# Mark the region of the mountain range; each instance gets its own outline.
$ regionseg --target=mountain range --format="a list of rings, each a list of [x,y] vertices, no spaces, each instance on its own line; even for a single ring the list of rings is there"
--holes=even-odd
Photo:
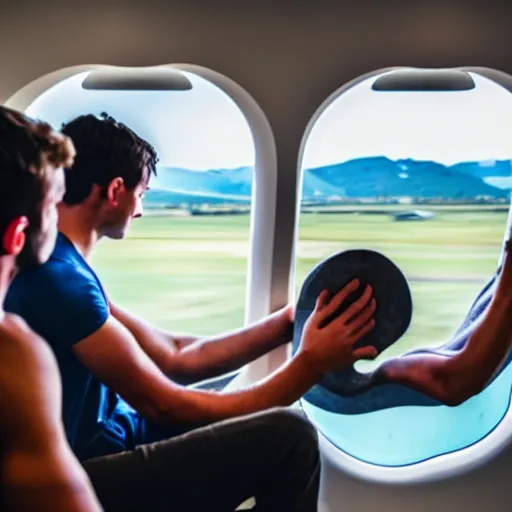
[[[444,200],[476,200],[484,198],[494,200],[508,199],[512,186],[512,161],[463,162],[448,166],[432,161],[417,161],[412,159],[392,160],[383,156],[354,159],[341,163],[304,170],[302,193],[302,202],[321,203],[361,199],[389,200],[403,197]],[[161,166],[157,170],[157,177],[153,179],[145,201],[148,206],[174,206],[210,204],[233,204],[246,205],[250,203],[253,181],[253,168],[248,166],[231,169],[214,169],[203,171]]]

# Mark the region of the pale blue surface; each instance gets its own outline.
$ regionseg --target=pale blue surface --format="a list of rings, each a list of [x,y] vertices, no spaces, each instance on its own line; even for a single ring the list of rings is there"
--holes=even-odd
[[[370,464],[393,467],[409,465],[466,448],[478,442],[488,435],[503,419],[509,409],[512,384],[512,369],[510,363],[499,376],[481,393],[457,407],[437,406],[403,406],[363,414],[349,415],[331,413],[302,400],[302,407],[310,419],[323,435],[342,451],[355,458]]]

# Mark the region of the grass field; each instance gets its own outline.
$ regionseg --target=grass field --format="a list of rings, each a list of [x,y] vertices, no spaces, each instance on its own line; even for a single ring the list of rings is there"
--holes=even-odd
[[[210,334],[241,327],[243,323],[246,279],[246,263],[249,247],[249,219],[248,215],[226,216],[174,217],[162,215],[148,215],[133,223],[129,236],[125,241],[102,241],[92,261],[112,299],[157,325],[174,331]],[[433,219],[422,222],[394,222],[390,216],[379,214],[304,213],[301,217],[298,248],[297,289],[301,285],[307,274],[320,260],[335,252],[350,248],[367,248],[381,251],[398,264],[408,277],[413,295],[414,307],[413,321],[407,333],[385,356],[401,352],[414,346],[434,345],[446,341],[462,319],[476,295],[496,268],[507,216],[506,211],[490,211],[482,207],[470,213],[456,208],[440,208]]]

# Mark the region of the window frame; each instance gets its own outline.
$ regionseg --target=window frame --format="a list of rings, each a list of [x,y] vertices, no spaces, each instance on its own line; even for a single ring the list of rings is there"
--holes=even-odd
[[[486,436],[476,443],[458,451],[434,457],[428,460],[400,467],[385,467],[367,463],[351,456],[333,444],[322,432],[320,427],[314,423],[318,433],[321,452],[333,467],[363,480],[388,484],[420,483],[436,481],[466,473],[485,464],[500,454],[512,441],[512,399],[503,418]],[[290,299],[295,300],[297,251],[299,232],[303,178],[302,166],[306,143],[313,128],[326,109],[343,94],[353,87],[372,77],[398,69],[408,68],[411,66],[392,66],[368,72],[356,78],[337,89],[317,108],[307,125],[301,141],[298,158],[296,184],[296,205],[292,255],[292,265],[288,291]],[[512,76],[497,70],[481,67],[460,67],[452,69],[476,74],[488,79],[503,87],[512,94]],[[509,215],[507,232],[512,228],[512,210]]]
[[[207,80],[231,98],[242,113],[250,128],[255,149],[255,159],[250,213],[249,252],[247,259],[247,270],[245,304],[244,327],[261,319],[271,313],[272,275],[271,271],[274,247],[275,219],[277,184],[277,154],[273,132],[266,115],[251,95],[237,83],[223,74],[196,64],[182,63],[180,64],[164,64],[156,67],[167,67],[195,74]],[[86,64],[62,68],[39,77],[18,90],[5,101],[6,106],[23,111],[42,94],[62,81],[84,72],[102,68],[111,68],[116,66],[96,64]],[[212,379],[198,384],[204,389],[219,389],[235,381],[236,386],[247,385],[266,376],[269,372],[269,361],[273,356],[269,353],[235,372]],[[287,357],[281,346],[276,351],[281,359]]]

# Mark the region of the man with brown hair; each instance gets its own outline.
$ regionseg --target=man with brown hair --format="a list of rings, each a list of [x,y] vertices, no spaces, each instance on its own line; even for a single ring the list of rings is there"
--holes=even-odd
[[[57,204],[62,198],[65,187],[62,167],[71,165],[75,154],[74,147],[69,138],[52,130],[48,124],[32,120],[10,109],[0,106],[0,410],[0,509],[10,511],[97,512],[101,510],[87,476],[70,449],[61,420],[61,385],[56,361],[50,348],[42,338],[35,334],[19,316],[6,313],[3,308],[6,294],[13,277],[18,271],[40,265],[48,259],[54,247],[57,234]]]
[[[59,364],[64,389],[63,420],[71,447],[84,466],[106,511],[229,511],[253,496],[260,511],[317,512],[321,465],[316,429],[298,412],[288,408],[330,370],[345,367],[360,359],[376,357],[376,349],[370,346],[357,347],[357,342],[373,329],[375,305],[370,287],[334,321],[329,318],[360,285],[355,280],[333,297],[321,294],[305,328],[299,352],[267,378],[237,391],[193,389],[186,385],[235,370],[291,339],[293,327],[293,311],[289,306],[243,329],[209,338],[196,338],[163,332],[111,302],[89,260],[100,238],[123,239],[133,220],[143,215],[143,198],[150,176],[156,172],[157,154],[153,147],[125,125],[106,115],[83,115],[67,123],[61,131],[72,139],[78,155],[72,167],[65,169],[66,193],[59,207],[59,234],[54,252],[46,264],[18,276],[8,294],[5,307],[23,316],[33,329],[49,341]],[[177,431],[190,431],[176,436]]]

